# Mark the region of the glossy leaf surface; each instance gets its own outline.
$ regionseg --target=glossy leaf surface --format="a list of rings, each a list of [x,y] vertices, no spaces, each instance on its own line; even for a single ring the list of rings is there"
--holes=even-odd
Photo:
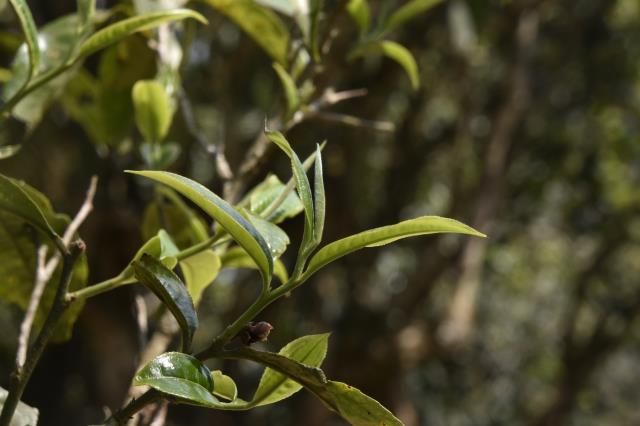
[[[194,305],[198,305],[201,299],[203,291],[210,285],[211,285],[217,276],[221,268],[221,261],[219,256],[211,250],[206,250],[180,261],[180,266],[187,289],[193,301]]]
[[[165,266],[158,260],[147,254],[143,254],[141,258],[133,263],[135,275],[140,282],[154,292],[163,302],[175,317],[182,331],[182,344],[184,353],[189,350],[193,336],[198,326],[198,321],[193,302],[186,288],[177,275]]]
[[[140,175],[167,185],[192,201],[217,221],[254,260],[258,266],[265,283],[269,283],[273,269],[273,261],[267,244],[255,227],[234,209],[231,205],[197,182],[173,173],[157,171],[130,171],[129,173]]]
[[[211,6],[230,19],[244,31],[273,59],[282,65],[286,65],[290,39],[289,31],[278,15],[264,7],[250,0],[202,0],[207,4]]]
[[[442,233],[456,233],[484,237],[485,235],[462,223],[455,220],[436,216],[425,216],[407,220],[394,225],[384,226],[359,233],[331,243],[319,250],[311,259],[305,273],[307,277],[329,263],[345,255],[366,247],[373,247],[388,244],[399,239],[423,235]]]

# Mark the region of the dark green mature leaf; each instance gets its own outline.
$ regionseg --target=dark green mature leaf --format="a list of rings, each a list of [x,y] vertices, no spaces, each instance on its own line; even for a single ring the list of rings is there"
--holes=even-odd
[[[156,357],[141,369],[134,378],[133,382],[135,386],[147,385],[169,395],[180,398],[186,402],[198,405],[216,404],[217,400],[211,393],[214,388],[214,382],[210,370],[200,361],[191,355],[175,352],[167,352]]]
[[[38,41],[38,34],[36,26],[27,3],[25,0],[9,0],[13,7],[20,21],[25,40],[26,48],[28,51],[28,72],[23,76],[19,76],[22,80],[21,85],[24,87],[33,77],[39,69],[40,55],[40,49]]]
[[[420,81],[417,63],[410,51],[403,46],[395,42],[386,40],[376,41],[367,43],[355,49],[350,55],[351,58],[373,54],[381,54],[392,59],[402,66],[411,81],[411,85],[414,90],[418,89],[420,85]]]
[[[184,353],[189,350],[193,336],[198,326],[198,321],[193,302],[186,288],[178,276],[165,266],[158,260],[147,254],[143,254],[139,261],[134,261],[133,266],[137,279],[144,285],[153,291],[162,301],[172,313],[176,319],[182,331],[182,345]]]
[[[0,174],[0,209],[13,214],[19,217],[54,240],[58,240],[60,238],[47,219],[38,204],[31,198],[29,193],[25,190],[26,185],[22,184],[15,180]]]
[[[315,173],[314,178],[314,217],[315,221],[314,232],[314,243],[316,246],[321,242],[324,228],[325,219],[326,201],[323,176],[323,170],[321,152],[320,146],[317,144],[316,148]]]
[[[369,7],[368,0],[350,0],[347,6],[347,10],[358,26],[361,34],[367,33],[370,25],[370,11]]]
[[[180,261],[180,266],[188,292],[191,296],[193,303],[197,306],[201,299],[203,291],[210,285],[211,285],[217,276],[221,268],[221,261],[219,256],[211,250],[206,250]]]
[[[363,426],[401,426],[402,422],[375,400],[367,396],[355,388],[346,384],[327,380],[322,370],[304,365],[282,355],[273,353],[256,351],[246,347],[243,347],[223,354],[228,358],[247,359],[263,364],[281,373],[300,384],[316,395],[320,399],[331,409],[335,411],[352,425]]]
[[[390,16],[385,25],[385,30],[392,30],[397,28],[402,25],[407,21],[437,5],[444,0],[412,0],[407,2]]]
[[[299,93],[294,80],[288,73],[278,62],[273,63],[273,67],[280,80],[286,100],[286,120],[290,119],[299,106],[301,102]]]
[[[372,247],[384,245],[400,239],[417,236],[440,233],[454,233],[485,237],[485,235],[462,223],[452,219],[435,216],[425,216],[408,220],[393,225],[385,226],[365,231],[331,243],[322,248],[312,257],[304,274],[307,278],[319,269],[345,255],[366,247]]]
[[[249,0],[202,0],[207,4],[211,6],[226,16],[233,21],[255,41],[269,56],[282,65],[286,67],[290,38],[289,32],[286,26],[276,14],[269,10]]]
[[[258,268],[255,262],[246,252],[242,247],[236,247],[238,246],[227,249],[221,257],[222,268],[239,268],[258,269]],[[274,260],[274,268],[273,275],[283,283],[287,282],[290,279],[285,265],[280,259]]]
[[[152,179],[167,185],[191,200],[217,221],[248,254],[254,259],[260,270],[265,286],[270,282],[273,269],[273,262],[268,245],[258,231],[228,203],[200,184],[189,179],[173,173],[157,171],[128,171],[128,172]]]
[[[303,262],[313,248],[314,220],[314,206],[309,182],[304,168],[297,155],[293,150],[288,142],[280,132],[267,131],[266,133],[270,140],[278,146],[291,160],[292,171],[296,182],[296,187],[300,198],[304,207],[305,215],[305,224],[302,243],[299,251],[298,262]]]
[[[214,386],[213,390],[213,394],[218,397],[232,402],[237,399],[237,386],[232,378],[224,374],[220,370],[216,370],[211,373],[213,380]]]
[[[290,379],[285,375],[270,368],[266,368],[262,376],[257,389],[250,403],[251,406],[261,406],[271,404],[287,398],[299,391],[302,387],[300,384]],[[291,342],[281,349],[279,354],[292,360],[311,367],[319,367],[326,356],[328,343],[329,334],[320,334],[301,337]]]
[[[82,43],[76,56],[75,60],[88,56],[134,33],[154,28],[160,25],[179,20],[190,18],[194,19],[206,25],[207,21],[201,14],[189,9],[175,9],[173,10],[154,12],[125,19],[100,30],[95,33]]]
[[[166,136],[172,121],[173,109],[172,101],[161,82],[154,80],[139,80],[133,87],[132,96],[134,107],[136,123],[139,130],[146,142],[153,143],[161,142]]]

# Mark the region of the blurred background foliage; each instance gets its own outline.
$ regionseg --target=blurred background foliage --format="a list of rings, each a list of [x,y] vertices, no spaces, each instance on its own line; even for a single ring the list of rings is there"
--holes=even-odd
[[[323,18],[333,30],[331,48],[314,80],[317,88],[368,89],[367,97],[351,99],[293,127],[286,135],[302,158],[310,154],[317,142],[328,139],[325,154],[327,205],[326,241],[421,214],[435,214],[457,218],[490,235],[487,240],[446,237],[415,239],[358,253],[326,268],[291,297],[274,305],[260,316],[276,327],[266,346],[274,351],[299,335],[333,331],[325,370],[331,377],[353,384],[392,409],[407,425],[627,425],[640,423],[640,243],[640,61],[640,3],[634,0],[448,0],[393,32],[390,37],[408,47],[418,62],[421,85],[415,92],[402,68],[385,57],[345,59],[359,31],[340,0],[327,1]],[[121,171],[144,166],[138,148],[142,138],[135,130],[131,92],[134,81],[156,75],[156,54],[143,36],[134,36],[90,58],[33,126],[13,119],[0,127],[0,145],[22,143],[20,154],[0,162],[0,172],[23,179],[49,196],[58,211],[73,213],[81,203],[91,174],[100,176],[95,210],[83,228],[92,284],[119,272],[142,243],[141,224],[151,191]],[[233,172],[263,128],[265,117],[273,117],[286,105],[277,76],[265,52],[230,20],[200,3],[193,4],[211,20],[208,27],[186,21],[180,33],[187,57],[181,70],[183,92],[167,139],[181,146],[181,154],[170,169],[194,178],[222,194],[224,173],[215,153],[223,150]],[[136,319],[135,298],[142,290],[128,287],[88,301],[69,342],[49,348],[23,399],[41,410],[42,425],[82,425],[100,421],[104,407],[120,407],[136,367],[143,342]],[[247,413],[221,413],[190,407],[171,407],[167,425],[319,425],[342,424],[304,390],[286,402]],[[233,271],[222,274],[204,296],[197,345],[206,341],[249,303],[257,288],[257,273]],[[0,384],[5,385],[11,368],[21,311],[10,305],[0,305]],[[0,13],[0,77],[4,82],[21,38],[16,18],[7,6]],[[39,27],[75,10],[75,1],[29,1]],[[244,363],[224,366],[247,394],[260,370]],[[284,180],[290,176],[286,159],[275,154],[256,169],[255,184],[271,169]],[[402,1],[370,1],[373,25]],[[300,241],[302,218],[283,224],[293,241]],[[201,133],[195,136],[190,121],[197,123]]]

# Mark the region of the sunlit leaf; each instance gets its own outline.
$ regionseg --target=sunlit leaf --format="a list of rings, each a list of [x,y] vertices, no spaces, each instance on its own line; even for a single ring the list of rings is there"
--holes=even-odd
[[[145,139],[146,142],[155,143],[162,141],[166,136],[172,121],[173,109],[172,101],[165,88],[159,81],[151,80],[139,80],[133,87],[132,96],[134,107],[136,123],[139,130]]]
[[[193,336],[198,326],[198,321],[193,302],[186,288],[178,276],[165,266],[158,260],[147,254],[143,254],[141,258],[133,263],[134,272],[137,279],[156,294],[173,314],[177,321],[182,331],[182,345],[184,353],[189,350]]]
[[[266,368],[262,376],[257,389],[250,403],[253,406],[259,406],[271,404],[287,398],[299,391],[302,387],[300,384],[290,379],[286,376],[270,368]],[[279,354],[290,359],[311,367],[319,367],[326,356],[328,343],[329,334],[307,335],[291,342],[281,349]]]
[[[40,47],[38,41],[38,32],[30,10],[26,0],[9,0],[15,11],[21,24],[22,29],[25,39],[26,48],[28,52],[28,70],[24,76],[19,76],[23,81],[19,84],[22,86],[26,85],[33,77],[39,69],[40,57]]]
[[[386,56],[395,61],[402,66],[410,80],[412,88],[416,91],[420,85],[420,81],[417,63],[411,52],[401,45],[395,42],[387,40],[381,40],[367,43],[357,48],[351,53],[350,57],[353,58],[361,56],[365,56],[371,54],[380,54]]]
[[[7,145],[3,146],[0,146],[0,160],[12,157],[13,156],[18,153],[21,147],[20,145]]]
[[[219,272],[221,267],[221,261],[219,256],[214,252],[210,250],[206,250],[180,261],[180,266],[187,289],[195,305],[199,304],[203,292],[209,285],[213,283]]]
[[[365,33],[368,31],[370,24],[370,11],[369,7],[368,0],[349,0],[347,6],[347,10],[358,26],[361,34]]]
[[[222,268],[239,268],[258,269],[258,268],[255,262],[246,252],[242,247],[232,247],[224,252],[221,257]],[[285,283],[290,279],[285,265],[279,258],[274,263],[274,270],[273,275],[279,279],[281,283]]]
[[[191,200],[217,221],[219,225],[227,231],[238,244],[244,248],[257,264],[266,286],[270,282],[273,269],[273,263],[269,248],[263,238],[253,225],[238,213],[231,205],[197,182],[173,173],[157,171],[129,171],[129,173],[140,175],[167,185]]]
[[[392,30],[397,28],[402,25],[407,21],[426,11],[442,2],[444,0],[412,0],[407,2],[391,15],[385,24],[385,30]]]
[[[318,245],[321,242],[323,234],[325,219],[326,202],[324,184],[322,160],[320,147],[318,144],[316,147],[315,171],[314,178],[314,218],[315,222],[314,231],[314,244]]]
[[[212,376],[214,385],[213,394],[218,397],[224,399],[228,401],[235,401],[237,398],[237,386],[232,378],[224,374],[220,370],[216,370],[211,372]]]
[[[210,403],[216,403],[217,399],[210,393],[214,388],[214,383],[210,370],[200,361],[188,354],[175,352],[168,352],[156,357],[141,369],[135,376],[133,382],[135,386],[147,385],[164,393],[198,405],[206,405]]]
[[[290,241],[286,233],[278,226],[268,221],[247,212],[247,215],[250,221],[264,238],[270,250],[271,255],[275,262],[285,251]]]
[[[82,43],[76,57],[82,58],[92,54],[134,33],[150,29],[169,22],[191,18],[205,24],[207,23],[206,19],[200,14],[190,9],[175,9],[173,10],[161,11],[137,16],[125,19],[100,30],[95,33]]]
[[[465,234],[482,237],[486,236],[466,225],[452,219],[435,216],[425,216],[408,220],[393,225],[385,226],[373,229],[356,234],[331,243],[323,247],[312,257],[304,274],[308,277],[319,269],[345,255],[366,247],[372,247],[384,245],[400,239],[423,235],[442,233],[450,233]]]
[[[291,117],[293,113],[297,110],[300,105],[300,97],[295,83],[293,79],[281,65],[277,63],[273,63],[273,67],[279,78],[282,86],[286,101],[286,113],[287,119]]]
[[[266,179],[254,188],[247,197],[247,201],[243,204],[249,204],[249,208],[252,213],[262,217],[274,223],[279,223],[288,218],[294,217],[304,210],[302,203],[296,194],[293,187],[288,192],[286,185],[281,182],[275,175],[269,175]],[[286,196],[276,208],[272,208],[272,203],[277,202],[281,197],[286,190]]]
[[[286,26],[276,14],[254,2],[249,0],[202,0],[207,4],[211,6],[230,19],[251,37],[269,56],[282,65],[286,66],[290,37],[289,32]]]

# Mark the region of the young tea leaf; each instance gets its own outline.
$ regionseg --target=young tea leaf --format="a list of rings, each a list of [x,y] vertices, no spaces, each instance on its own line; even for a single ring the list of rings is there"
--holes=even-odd
[[[165,88],[159,81],[151,80],[140,80],[133,87],[132,94],[136,123],[139,130],[145,139],[145,141],[153,144],[161,142],[166,136],[172,121],[173,109],[172,101]]]
[[[290,241],[286,233],[278,226],[268,221],[247,212],[247,217],[263,237],[269,247],[271,255],[275,262],[285,251]]]
[[[229,249],[221,256],[222,268],[239,268],[258,269],[258,268],[255,262],[246,252],[242,247],[233,247]],[[273,275],[280,280],[281,283],[285,283],[290,279],[285,265],[280,259],[274,260],[274,268]]]
[[[385,30],[389,31],[397,28],[402,25],[407,21],[413,18],[419,14],[425,12],[443,1],[444,0],[412,0],[407,2],[390,16],[385,25]]]
[[[188,291],[193,301],[194,305],[198,305],[201,299],[204,290],[213,283],[219,272],[221,267],[221,261],[219,256],[211,250],[206,250],[180,261],[180,266],[185,282]]]
[[[131,173],[140,175],[167,185],[191,200],[218,222],[221,227],[225,229],[238,244],[244,248],[257,264],[261,273],[265,287],[270,283],[273,267],[273,263],[269,248],[264,239],[251,223],[242,216],[228,203],[200,184],[182,176],[170,172],[152,171],[127,171]]]
[[[368,3],[368,0],[350,0],[347,5],[347,10],[358,26],[361,35],[368,31],[370,24],[370,11]]]
[[[381,54],[393,60],[402,66],[410,80],[413,90],[417,90],[420,85],[420,81],[417,63],[410,51],[403,46],[395,42],[387,40],[381,40],[367,43],[357,48],[351,53],[350,57],[353,58],[370,54]]]
[[[290,119],[300,105],[300,96],[294,80],[278,62],[273,63],[273,67],[280,80],[286,100],[286,120]]]
[[[237,387],[235,383],[232,378],[224,374],[220,370],[216,370],[211,373],[213,380],[214,386],[213,390],[213,394],[218,397],[232,402],[237,399]]]
[[[24,88],[28,83],[39,70],[41,52],[38,41],[38,32],[30,10],[26,0],[9,0],[15,11],[21,25],[27,47],[29,60],[28,69],[27,73],[19,78],[25,79],[21,84]]]
[[[144,285],[154,292],[162,301],[172,313],[176,319],[182,331],[182,345],[184,353],[189,350],[193,336],[198,326],[198,321],[193,302],[186,288],[177,275],[167,268],[158,260],[147,254],[143,254],[139,261],[134,261],[133,266],[136,278]]]
[[[384,245],[400,239],[417,236],[440,233],[454,233],[485,237],[485,235],[466,225],[452,219],[435,216],[425,216],[408,220],[393,225],[385,226],[365,231],[342,239],[329,244],[322,248],[312,257],[304,274],[307,278],[319,269],[343,256],[363,248]]]
[[[3,146],[0,146],[0,160],[12,157],[13,156],[18,153],[21,147],[21,145],[7,145]]]
[[[314,217],[315,221],[314,232],[314,243],[316,246],[321,242],[322,238],[325,220],[326,200],[325,194],[321,150],[318,144],[316,148],[315,173],[314,178]]]

